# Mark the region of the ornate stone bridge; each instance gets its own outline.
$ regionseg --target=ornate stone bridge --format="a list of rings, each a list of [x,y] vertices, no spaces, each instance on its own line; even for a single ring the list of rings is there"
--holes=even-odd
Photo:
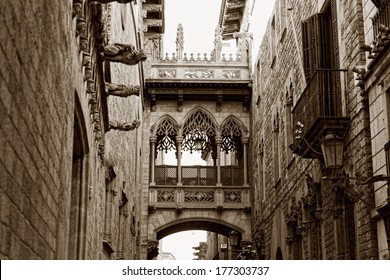
[[[162,57],[157,55],[158,51],[152,47],[147,51],[153,59],[148,70],[145,88],[145,108],[149,113],[144,121],[148,121],[151,129],[144,134],[144,139],[149,139],[149,145],[144,148],[150,151],[150,161],[147,167],[148,174],[144,189],[148,197],[147,222],[148,258],[152,258],[156,252],[157,240],[176,232],[192,229],[212,231],[227,236],[233,230],[239,233],[240,240],[249,243],[251,238],[250,225],[251,201],[247,170],[249,126],[249,108],[252,92],[249,68],[251,35],[239,32],[234,35],[238,41],[238,52],[233,55],[222,54],[222,34],[220,28],[216,29],[214,50],[209,54],[187,54],[183,52],[183,32],[179,24],[177,35],[177,52],[171,56],[166,55]],[[198,151],[204,161],[205,165],[182,166],[182,159],[184,151],[191,152]],[[168,165],[163,161],[165,152],[174,150],[176,154],[176,164]]]

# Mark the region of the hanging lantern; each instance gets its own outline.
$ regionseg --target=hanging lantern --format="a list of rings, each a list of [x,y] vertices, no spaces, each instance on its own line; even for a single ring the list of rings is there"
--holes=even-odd
[[[229,233],[229,238],[230,244],[234,247],[238,246],[238,241],[239,235],[237,231],[233,230]]]
[[[194,140],[195,148],[197,151],[201,151],[202,149],[203,144],[203,140],[199,137],[198,137]]]
[[[322,152],[324,158],[325,166],[328,168],[335,168],[342,167],[343,159],[344,139],[339,137],[333,133],[328,133],[321,141],[320,143]]]

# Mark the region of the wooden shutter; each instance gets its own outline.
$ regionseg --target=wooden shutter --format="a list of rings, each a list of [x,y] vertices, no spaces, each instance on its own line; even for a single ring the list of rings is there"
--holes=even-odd
[[[334,50],[333,42],[331,17],[327,14],[319,13],[313,15],[304,21],[302,23],[302,35],[303,57],[305,75],[307,82],[309,82],[316,69],[326,69],[333,68],[333,59],[334,55],[333,48]]]

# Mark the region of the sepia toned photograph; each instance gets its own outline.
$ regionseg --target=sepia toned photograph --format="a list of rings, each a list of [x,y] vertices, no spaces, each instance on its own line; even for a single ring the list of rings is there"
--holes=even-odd
[[[245,267],[245,262],[236,262],[230,272],[224,267],[209,269],[216,275],[266,275],[273,266],[262,266],[269,260],[379,260],[390,260],[390,0],[90,0],[34,1],[8,0],[0,3],[0,260],[152,260],[155,266],[159,261],[212,260],[257,261],[257,266]],[[119,272],[129,276],[141,275],[142,271],[128,265]],[[182,275],[178,266],[173,275]]]

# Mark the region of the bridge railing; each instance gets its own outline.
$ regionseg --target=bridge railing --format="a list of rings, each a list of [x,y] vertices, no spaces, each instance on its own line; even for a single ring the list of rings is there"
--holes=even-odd
[[[214,209],[218,210],[227,209],[246,209],[250,208],[249,186],[243,187],[231,187],[227,186],[223,187],[187,186],[176,187],[168,186],[149,186],[149,205],[158,208],[181,208]]]
[[[181,176],[182,180],[181,184],[187,186],[213,186],[217,185],[217,166],[207,166],[196,165],[192,166],[181,166]],[[177,185],[178,181],[178,170],[177,166],[171,165],[155,165],[155,185],[172,186]],[[221,166],[221,182],[223,186],[243,186],[243,168],[240,166]]]

